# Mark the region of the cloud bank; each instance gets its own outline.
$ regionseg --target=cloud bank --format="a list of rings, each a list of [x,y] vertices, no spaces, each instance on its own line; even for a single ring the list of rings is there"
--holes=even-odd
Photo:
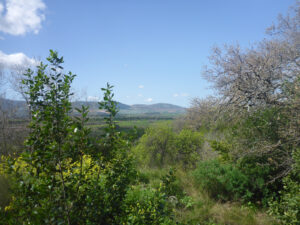
[[[8,69],[13,70],[19,68],[25,68],[38,65],[39,63],[40,62],[32,58],[30,58],[23,53],[7,54],[6,54],[1,51],[0,52],[0,68],[4,69]]]
[[[41,28],[41,23],[45,18],[44,11],[46,6],[42,0],[6,0],[4,4],[0,2],[0,31],[13,35],[23,35],[28,32],[32,32],[37,34]]]

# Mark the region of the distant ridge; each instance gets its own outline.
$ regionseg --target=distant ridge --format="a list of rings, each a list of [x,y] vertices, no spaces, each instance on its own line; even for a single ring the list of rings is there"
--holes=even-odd
[[[143,112],[148,113],[154,112],[159,113],[170,113],[181,114],[185,112],[186,110],[186,109],[180,106],[175,105],[166,103],[158,103],[156,104],[152,104],[148,105],[144,104],[137,104],[131,105],[131,110]]]
[[[149,104],[139,104],[129,105],[118,102],[119,113],[122,114],[168,114],[166,113],[173,114],[181,114],[185,113],[186,109],[180,106],[175,105],[166,103]],[[28,116],[28,111],[27,106],[25,101],[5,99],[1,99],[0,103],[2,103],[2,108],[9,110],[14,109],[15,116],[20,117],[24,117]],[[98,102],[90,101],[75,101],[71,103],[73,108],[80,108],[82,104],[85,106],[89,106],[90,116],[103,115],[107,114],[103,110],[99,110],[99,106]]]
[[[141,114],[148,113],[146,114],[157,113],[164,113],[181,114],[185,113],[186,109],[182,107],[176,105],[165,103],[149,104],[151,105],[145,104],[139,104],[129,105],[118,102],[119,113],[122,114]],[[77,107],[77,109],[81,105],[89,106],[90,114],[92,115],[101,113],[105,113],[104,112],[99,110],[98,108],[99,106],[97,102],[91,102],[77,101],[72,103],[73,107]]]

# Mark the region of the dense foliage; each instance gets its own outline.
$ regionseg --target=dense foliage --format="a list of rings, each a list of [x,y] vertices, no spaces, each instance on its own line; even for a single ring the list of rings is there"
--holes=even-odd
[[[148,188],[142,189],[135,188],[136,173],[132,159],[128,153],[130,144],[116,129],[115,117],[117,113],[116,103],[113,99],[112,87],[108,84],[104,90],[104,98],[99,107],[107,112],[105,134],[98,140],[98,144],[93,144],[88,135],[90,131],[85,125],[88,120],[88,108],[84,107],[76,110],[82,115],[74,118],[70,117],[71,105],[69,99],[71,95],[70,88],[75,75],[71,73],[63,74],[63,57],[59,58],[57,52],[50,50],[50,56],[46,59],[51,63],[47,72],[48,65],[41,63],[38,67],[36,74],[29,69],[23,82],[28,87],[28,91],[31,114],[30,134],[26,142],[26,151],[16,158],[8,157],[3,165],[2,176],[9,180],[11,198],[8,205],[1,207],[1,224],[8,224],[147,224],[172,223],[171,208],[167,208],[167,202],[164,192]]]
[[[187,129],[183,129],[178,133],[174,132],[171,126],[167,124],[161,124],[156,126],[148,128],[145,133],[140,139],[138,144],[133,151],[138,155],[140,161],[152,167],[162,167],[168,165],[181,165],[185,169],[194,167],[195,163],[201,158],[201,150],[204,142],[203,135],[199,132],[195,132],[191,130]]]
[[[222,201],[234,200],[236,201],[240,199],[246,198],[253,193],[248,191],[249,182],[248,177],[239,170],[230,164],[223,164],[216,160],[201,162],[193,173],[194,179],[195,179],[195,183],[208,192],[211,197]]]
[[[118,110],[111,84],[102,89],[104,96],[103,101],[99,103],[99,109],[106,111],[105,126],[100,132],[92,133],[88,121],[88,107],[83,106],[76,109],[76,116],[71,116],[71,83],[75,77],[72,73],[64,74],[62,64],[64,59],[52,50],[48,59],[49,65],[41,63],[35,71],[27,70],[23,83],[30,109],[29,135],[25,143],[25,150],[20,154],[7,156],[8,152],[6,143],[0,147],[2,154],[0,172],[0,224],[211,224],[228,224],[233,225],[250,224],[277,224],[300,225],[300,113],[299,33],[300,4],[296,5],[287,17],[280,16],[278,23],[267,30],[271,37],[248,49],[242,49],[238,46],[227,46],[223,49],[215,48],[211,57],[211,65],[203,71],[205,76],[211,82],[219,94],[219,98],[194,99],[185,116],[174,122],[170,121],[153,124],[144,130],[122,133],[122,127],[116,121]]]
[[[283,182],[284,186],[282,191],[280,191],[281,196],[275,200],[270,201],[270,207],[269,212],[274,215],[286,224],[299,224],[300,218],[300,150],[298,149],[293,153],[293,157],[295,162],[293,166],[293,170],[291,174],[285,178],[284,178]]]

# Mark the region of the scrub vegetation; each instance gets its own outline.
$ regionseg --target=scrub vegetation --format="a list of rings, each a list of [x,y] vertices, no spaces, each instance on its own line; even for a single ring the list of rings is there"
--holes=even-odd
[[[26,71],[22,84],[29,108],[29,122],[25,143],[14,142],[13,132],[6,128],[12,121],[10,108],[0,107],[1,121],[0,212],[0,224],[159,224],[256,225],[269,224],[300,225],[300,68],[300,6],[298,2],[286,16],[279,16],[277,23],[267,30],[270,37],[246,49],[242,49],[237,45],[213,49],[210,66],[204,69],[203,74],[212,84],[219,96],[194,100],[184,116],[174,119],[167,117],[147,120],[135,114],[135,120],[125,117],[118,117],[118,104],[114,99],[113,87],[109,84],[102,89],[104,96],[98,107],[106,113],[105,119],[89,118],[89,108],[85,106],[76,108],[76,114],[72,113],[71,96],[71,85],[76,76],[63,70],[63,57],[59,57],[56,51],[51,50],[46,64],[42,63],[35,69]]]

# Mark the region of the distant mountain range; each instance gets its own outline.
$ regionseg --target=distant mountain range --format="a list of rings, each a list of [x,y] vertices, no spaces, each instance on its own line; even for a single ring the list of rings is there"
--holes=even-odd
[[[129,105],[118,102],[119,114],[181,114],[185,113],[186,109],[180,106],[165,103],[149,104],[139,104]],[[12,100],[6,99],[0,99],[1,106],[4,110],[14,111],[14,115],[18,117],[23,117],[27,115],[27,106],[25,101]],[[107,114],[103,110],[99,110],[99,106],[98,102],[86,101],[76,101],[72,102],[72,106],[75,110],[75,108],[80,108],[82,104],[85,106],[89,106],[90,116],[103,115]]]
[[[185,113],[186,109],[180,106],[175,105],[166,103],[149,104],[139,104],[129,105],[118,102],[119,113],[122,114],[164,114],[168,113],[173,114],[181,114]],[[82,105],[89,106],[90,115],[94,115],[106,113],[104,111],[100,110],[99,111],[99,106],[98,102],[97,102],[76,101],[72,103],[72,104],[74,108],[78,108]]]

